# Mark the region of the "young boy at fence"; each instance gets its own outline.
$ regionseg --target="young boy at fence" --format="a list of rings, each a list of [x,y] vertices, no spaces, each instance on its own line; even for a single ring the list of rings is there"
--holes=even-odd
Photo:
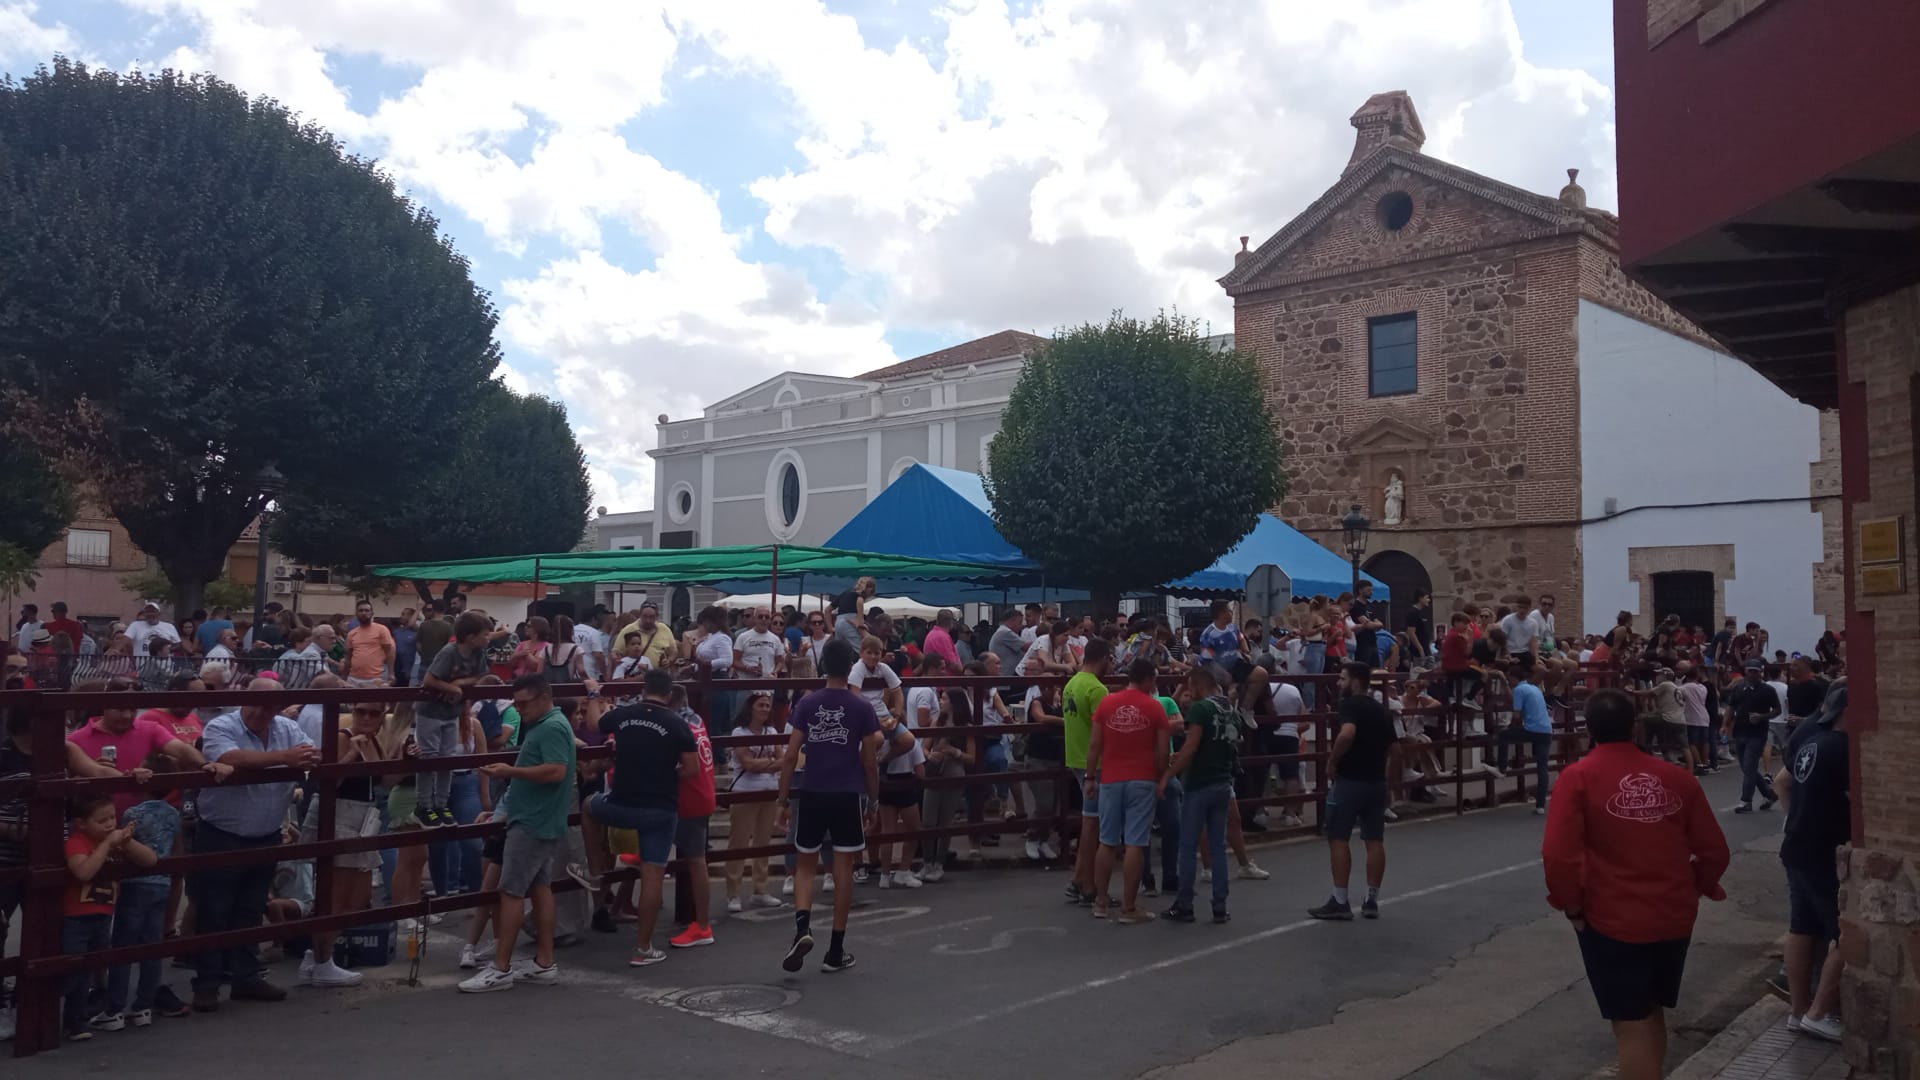
[[[70,880],[64,899],[63,954],[73,956],[108,949],[117,893],[116,882],[98,880],[109,861],[121,857],[141,867],[154,865],[158,857],[152,850],[134,839],[134,829],[119,826],[112,799],[102,796],[83,799],[74,806],[65,850]],[[92,1038],[85,1012],[92,975],[83,969],[68,976],[63,1005],[63,1030],[67,1039],[77,1041]]]
[[[170,991],[162,1002],[158,996],[163,987],[161,958],[139,961],[139,981],[129,1001],[134,964],[118,965],[109,970],[106,1012],[89,1021],[94,1030],[118,1031],[130,1023],[135,1028],[150,1026],[156,1006],[163,1015],[183,1018],[191,1010]],[[149,944],[162,940],[173,880],[163,873],[127,877],[120,881],[110,938],[113,949]],[[148,797],[126,810],[122,825],[133,830],[133,840],[155,854],[165,856],[181,855],[181,813],[168,800],[172,793],[161,785],[148,790]],[[144,767],[159,774],[174,770],[166,755],[156,753],[145,760]]]
[[[462,752],[460,730],[464,710],[464,690],[489,674],[486,652],[491,626],[486,616],[468,610],[455,621],[454,638],[426,668],[423,687],[437,696],[416,704],[414,734],[421,761],[458,755]],[[453,774],[445,770],[418,773],[415,818],[423,827],[453,826],[457,821],[448,808]]]

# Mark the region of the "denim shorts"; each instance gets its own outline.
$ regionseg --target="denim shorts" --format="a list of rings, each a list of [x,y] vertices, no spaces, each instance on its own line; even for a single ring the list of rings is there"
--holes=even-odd
[[[1083,768],[1068,768],[1072,778],[1074,794],[1082,798],[1081,809],[1081,818],[1100,818],[1098,799],[1092,800],[1085,800],[1084,795],[1087,778],[1087,770]]]
[[[664,867],[670,861],[678,824],[678,814],[673,810],[624,806],[613,802],[603,793],[592,797],[587,804],[588,813],[603,824],[614,828],[631,829],[637,834],[639,859],[645,864]]]
[[[1099,839],[1101,844],[1112,847],[1127,846],[1146,847],[1149,842],[1157,805],[1157,786],[1154,781],[1136,780],[1100,784],[1098,797]]]
[[[1789,862],[1782,859],[1787,878],[1790,909],[1789,933],[1814,937],[1817,941],[1832,942],[1839,938],[1839,884],[1836,865],[1832,859]]]
[[[1385,782],[1366,782],[1335,777],[1327,795],[1325,836],[1330,842],[1348,842],[1357,824],[1364,841],[1378,841],[1384,838],[1385,813],[1388,808],[1388,790]]]

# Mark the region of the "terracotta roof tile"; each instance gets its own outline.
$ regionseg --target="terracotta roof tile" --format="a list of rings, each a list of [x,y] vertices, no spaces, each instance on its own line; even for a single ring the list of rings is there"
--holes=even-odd
[[[1025,354],[1047,340],[1035,335],[1014,330],[1006,330],[868,372],[858,377],[865,379],[884,379],[997,360]]]

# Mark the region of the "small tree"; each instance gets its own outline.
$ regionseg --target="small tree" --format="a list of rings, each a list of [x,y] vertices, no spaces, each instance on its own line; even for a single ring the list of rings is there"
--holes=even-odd
[[[270,501],[266,467],[278,469],[288,495],[354,486],[373,474],[419,470],[454,441],[498,365],[494,309],[428,214],[402,197],[371,162],[347,154],[327,132],[211,76],[124,76],[58,59],[22,81],[0,80],[0,373],[12,433],[62,457],[67,472],[87,477],[128,533],[167,573],[176,610],[199,608],[205,583],[220,577],[229,547]]]
[[[1261,377],[1250,355],[1211,349],[1195,321],[1163,314],[1145,322],[1116,314],[1103,325],[1090,324],[1061,332],[1029,358],[991,445],[986,485],[996,525],[1006,538],[1047,568],[1055,581],[1089,588],[1097,611],[1116,611],[1120,593],[1162,585],[1206,567],[1250,533],[1260,514],[1280,501],[1286,488],[1275,421],[1265,407]]]
[[[383,481],[369,477],[366,483],[317,495],[291,495],[281,501],[269,532],[274,545],[297,561],[340,568],[352,576],[377,563],[436,561],[571,550],[584,532],[591,492],[584,457],[560,404],[538,395],[523,396],[495,384],[468,415],[460,439],[418,471],[396,470]],[[426,582],[414,583],[421,600],[434,599]]]

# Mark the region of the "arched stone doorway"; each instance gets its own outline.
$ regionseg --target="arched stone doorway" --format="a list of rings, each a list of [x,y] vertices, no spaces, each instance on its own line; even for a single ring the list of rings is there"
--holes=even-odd
[[[1406,619],[1416,597],[1423,592],[1432,593],[1433,587],[1432,580],[1425,566],[1418,558],[1404,551],[1388,550],[1376,553],[1364,563],[1362,570],[1387,585],[1390,593],[1388,628],[1397,632],[1405,627]]]

